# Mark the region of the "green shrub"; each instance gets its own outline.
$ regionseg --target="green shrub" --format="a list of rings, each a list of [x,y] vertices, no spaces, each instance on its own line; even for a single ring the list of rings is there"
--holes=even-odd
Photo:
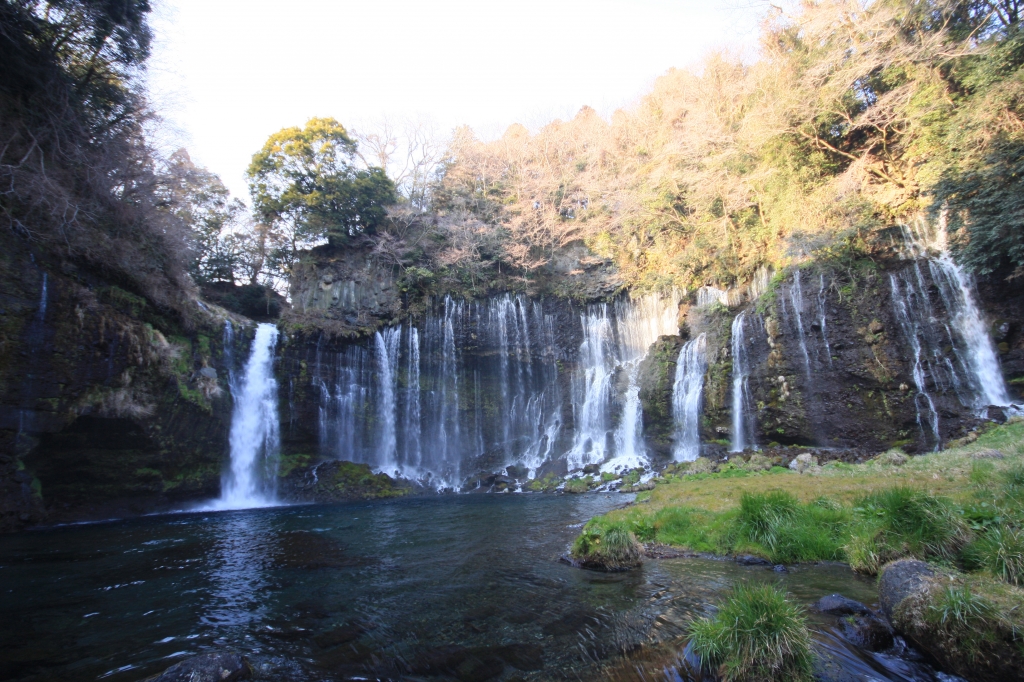
[[[632,520],[632,531],[637,540],[641,542],[649,542],[654,540],[656,535],[656,531],[654,526],[647,517],[637,517]]]
[[[771,469],[772,465],[772,461],[764,455],[758,454],[752,454],[749,458],[742,466],[746,470],[751,472],[764,471]]]
[[[587,476],[582,478],[570,479],[566,481],[563,490],[568,493],[573,493],[578,494],[587,492],[590,488],[591,479]]]
[[[716,669],[722,679],[729,681],[807,680],[811,678],[813,661],[810,635],[801,609],[787,601],[783,593],[770,585],[749,586],[738,585],[720,606],[714,617],[694,620],[688,628],[694,652],[699,656],[704,666]]]

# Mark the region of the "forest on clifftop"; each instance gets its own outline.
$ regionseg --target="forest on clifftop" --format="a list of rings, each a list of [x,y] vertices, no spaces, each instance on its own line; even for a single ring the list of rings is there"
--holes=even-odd
[[[366,248],[383,265],[399,271],[408,289],[483,292],[493,285],[514,286],[548,274],[564,248],[585,243],[589,254],[577,262],[613,265],[623,286],[640,289],[743,285],[762,267],[777,269],[814,257],[872,250],[889,227],[922,215],[947,222],[957,257],[977,273],[1016,278],[1024,271],[1024,202],[1018,189],[1024,165],[1024,45],[1018,0],[905,0],[805,2],[795,14],[772,8],[764,20],[756,59],[716,52],[692,70],[669,70],[639,102],[605,120],[586,106],[570,121],[555,121],[534,132],[515,124],[499,139],[483,142],[465,127],[444,138],[404,137],[393,128],[353,132],[328,117],[272,134],[249,168],[252,209],[231,197],[217,176],[193,165],[184,149],[164,159],[147,141],[146,130],[156,116],[147,103],[143,77],[149,50],[148,2],[4,2],[0,50],[7,68],[0,84],[0,219],[18,238],[36,243],[61,260],[91,269],[184,318],[199,285],[275,287],[284,294],[291,267],[318,245]],[[570,284],[578,269],[561,272]]]

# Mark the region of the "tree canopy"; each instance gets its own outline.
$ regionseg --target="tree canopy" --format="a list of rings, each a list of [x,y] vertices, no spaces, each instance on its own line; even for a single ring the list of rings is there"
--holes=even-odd
[[[288,229],[293,252],[326,239],[333,245],[340,245],[357,235],[374,233],[387,217],[387,206],[397,201],[395,185],[379,167],[362,168],[357,165],[356,142],[334,118],[311,118],[304,127],[286,128],[270,136],[261,150],[254,155],[247,172],[254,209],[263,221],[283,225]]]

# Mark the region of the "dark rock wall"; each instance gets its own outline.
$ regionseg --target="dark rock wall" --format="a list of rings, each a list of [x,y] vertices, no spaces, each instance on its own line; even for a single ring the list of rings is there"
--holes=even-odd
[[[40,522],[105,516],[123,511],[146,511],[182,500],[217,494],[232,409],[223,361],[221,321],[197,308],[196,328],[186,331],[141,298],[86,273],[64,270],[35,259],[25,246],[15,240],[0,253],[0,529],[9,530]],[[42,296],[44,276],[46,281],[45,310]]]

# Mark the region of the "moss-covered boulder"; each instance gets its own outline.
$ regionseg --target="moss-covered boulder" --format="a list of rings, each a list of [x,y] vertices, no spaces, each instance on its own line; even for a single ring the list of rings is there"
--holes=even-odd
[[[281,461],[278,471],[278,495],[281,500],[303,502],[333,502],[391,498],[400,497],[417,492],[418,487],[411,482],[393,478],[384,473],[374,473],[369,465],[335,460],[311,462],[312,458],[307,455],[294,455]]]
[[[993,682],[1020,678],[1020,670],[1024,669],[1024,590],[981,575],[964,575],[952,570],[942,570],[917,560],[900,560],[886,565],[882,570],[879,581],[879,596],[883,611],[897,631],[937,660],[945,668],[974,682]]]

